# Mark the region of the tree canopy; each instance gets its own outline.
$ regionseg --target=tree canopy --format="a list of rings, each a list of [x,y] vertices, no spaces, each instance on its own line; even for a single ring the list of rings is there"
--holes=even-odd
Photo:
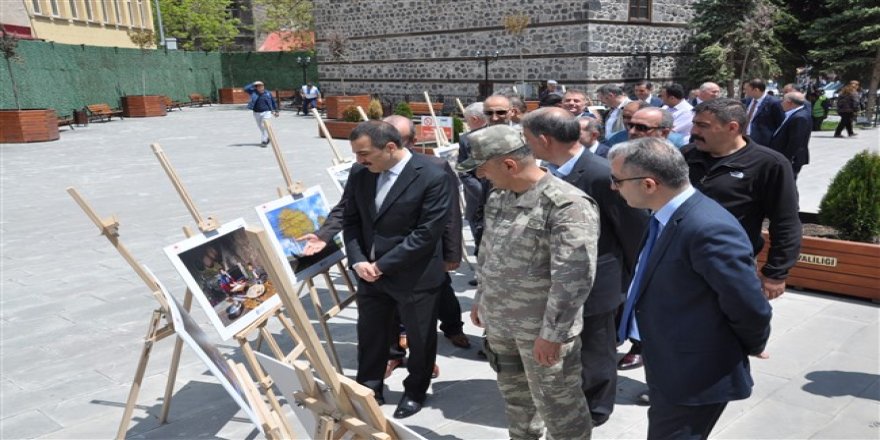
[[[312,0],[254,0],[255,4],[260,6],[264,9],[265,17],[259,24],[260,30],[268,33],[275,32],[281,32],[282,39],[290,39],[314,44],[311,34],[314,28],[314,18],[312,13],[314,6]]]
[[[694,4],[695,16],[690,25],[695,32],[692,40],[696,50],[696,60],[690,65],[689,76],[692,83],[697,84],[707,81],[726,83],[730,95],[735,96],[735,81],[755,77],[769,78],[779,74],[780,70],[777,58],[783,51],[783,46],[775,32],[775,25],[785,17],[785,12],[769,0],[699,0]]]
[[[160,0],[163,21],[166,35],[178,39],[180,47],[186,50],[219,50],[233,42],[239,31],[240,20],[232,17],[230,10],[233,0]]]

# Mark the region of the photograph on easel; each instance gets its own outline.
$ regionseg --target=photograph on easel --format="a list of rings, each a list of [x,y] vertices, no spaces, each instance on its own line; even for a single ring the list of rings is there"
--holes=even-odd
[[[316,232],[324,222],[329,214],[328,205],[319,185],[305,190],[300,198],[289,196],[261,205],[255,208],[265,229],[272,232],[269,236],[276,250],[288,264],[288,275],[297,280],[305,280],[322,272],[344,258],[342,239],[338,234],[318,253],[308,256],[304,255],[307,242],[302,237]]]
[[[228,393],[262,434],[262,424],[254,410],[254,403],[250,401],[242,384],[242,380],[231,367],[214,344],[209,341],[208,336],[198,325],[192,317],[168,291],[146,266],[143,266],[159,287],[166,301],[175,332],[193,351],[207,367]]]
[[[215,231],[200,234],[165,248],[165,252],[184,280],[222,338],[227,341],[281,302],[276,289],[268,277],[257,247],[251,243],[245,230],[246,225],[242,218],[223,225]]]
[[[327,171],[340,193],[342,193],[346,184],[352,167],[353,167],[354,162],[344,162],[327,168]]]

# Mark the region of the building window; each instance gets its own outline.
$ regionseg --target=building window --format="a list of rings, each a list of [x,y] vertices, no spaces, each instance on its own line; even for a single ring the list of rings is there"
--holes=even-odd
[[[629,0],[629,21],[651,21],[651,0]]]
[[[70,9],[70,16],[73,18],[78,18],[78,13],[77,6],[76,4],[77,0],[68,0],[69,5]]]
[[[51,11],[52,15],[57,17],[60,16],[59,6],[58,4],[58,0],[49,0],[50,5],[51,7]]]
[[[86,16],[87,20],[91,21],[94,19],[92,10],[91,5],[91,0],[84,0],[84,7],[86,14]]]
[[[103,22],[106,23],[110,23],[110,19],[107,10],[107,1],[109,0],[96,0],[100,3],[102,11]]]
[[[32,5],[34,14],[42,14],[42,12],[40,0],[32,0]]]
[[[126,2],[128,13],[128,19],[129,17],[128,23],[132,26],[133,26],[135,22],[134,18],[134,14],[131,2],[131,0],[126,0]]]
[[[141,27],[144,28],[148,28],[146,19],[147,20],[146,16],[147,16],[145,7],[144,0],[137,0],[138,5],[138,9],[140,17]]]
[[[121,16],[119,5],[119,0],[111,0],[113,3],[115,14],[115,23],[118,24],[122,24]]]

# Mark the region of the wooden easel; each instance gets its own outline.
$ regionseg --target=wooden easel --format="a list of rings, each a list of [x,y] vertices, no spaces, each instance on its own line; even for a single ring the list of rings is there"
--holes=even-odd
[[[435,136],[437,143],[437,148],[449,145],[450,143],[449,139],[446,137],[445,132],[440,126],[434,111],[431,99],[427,91],[423,91],[428,107],[429,111],[432,117],[435,122]]]
[[[345,162],[335,144],[326,126],[323,121],[323,118],[317,110],[313,108],[312,113],[315,117],[318,123],[320,129],[324,136],[327,140],[330,147],[334,155],[333,161],[333,165],[338,165]]]
[[[342,374],[342,368],[328,324],[328,320],[336,316],[355,300],[353,281],[341,260],[334,263],[349,290],[349,296],[341,301],[340,296],[332,280],[329,268],[305,280],[296,292],[298,297],[304,287],[308,287],[309,295],[329,349],[332,355],[332,361],[337,372]],[[301,198],[304,188],[302,182],[294,182],[282,154],[273,129],[269,121],[265,119],[264,123],[267,129],[275,157],[286,185],[284,189],[278,188],[279,196],[290,195],[296,199]],[[324,311],[314,280],[317,276],[322,276],[330,293],[333,304],[328,310]],[[366,115],[362,108],[358,106],[361,116],[366,119]]]
[[[125,438],[153,347],[158,342],[176,333],[170,318],[168,305],[158,286],[119,239],[119,220],[114,216],[102,219],[74,187],[68,187],[67,191],[88,216],[96,225],[150,290],[160,306],[152,313],[139,360],[126,403],[123,415],[115,438],[120,440]],[[160,424],[166,423],[180,359],[183,341],[177,337],[170,365],[162,407],[159,419]],[[269,438],[283,438],[283,435],[272,437],[272,433],[281,432],[279,427],[269,417],[267,424],[263,428]],[[192,302],[192,292],[187,288],[184,300],[184,308],[189,312]],[[262,414],[266,412],[266,408],[260,408],[258,404],[256,410]],[[252,402],[262,402],[261,398]]]
[[[372,391],[335,371],[329,358],[312,326],[294,287],[283,266],[288,263],[282,260],[275,254],[267,232],[260,228],[248,227],[246,233],[265,265],[269,278],[273,283],[293,324],[283,317],[280,308],[237,334],[235,338],[240,344],[246,360],[262,389],[273,410],[278,414],[283,414],[279,401],[272,390],[273,380],[266,375],[256,358],[255,353],[246,337],[256,329],[269,344],[271,350],[277,359],[290,363],[304,352],[309,363],[327,385],[331,398],[326,411],[321,413],[321,418],[327,422],[322,432],[326,434],[335,431],[338,439],[350,428],[340,420],[355,420],[357,429],[352,431],[361,436],[378,439],[392,439],[393,432],[375,401]],[[217,225],[216,221],[204,221],[158,144],[152,144],[153,150],[197,224]],[[273,316],[279,318],[282,324],[302,349],[295,349],[289,354],[284,354],[272,335],[265,327],[267,320]],[[269,133],[289,191],[294,191],[298,188],[292,181],[281,156],[279,148],[269,124]],[[366,421],[359,419],[355,404],[359,407],[368,409]],[[281,417],[281,428],[288,433],[293,432],[286,417]]]
[[[247,337],[255,331],[259,334],[261,340],[266,340],[274,355],[280,359],[285,359],[286,355],[282,352],[273,335],[266,327],[269,319],[273,317],[278,319],[294,341],[298,343],[300,339],[293,328],[280,312],[280,306],[278,306],[238,333],[234,337],[239,344],[245,357],[272,409],[279,414],[284,414],[271,386],[271,382],[264,373],[254,355],[254,351]],[[163,151],[158,144],[152,144],[151,148],[180,196],[184,204],[197,224],[200,230],[204,233],[216,230],[220,225],[214,217],[202,217]],[[293,430],[285,417],[281,417],[281,429],[289,434]],[[275,149],[275,139],[270,138]],[[274,137],[274,133],[269,134]]]

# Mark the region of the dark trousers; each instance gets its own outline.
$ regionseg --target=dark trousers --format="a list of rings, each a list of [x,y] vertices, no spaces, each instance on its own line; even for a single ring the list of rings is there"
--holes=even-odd
[[[398,301],[387,293],[359,279],[357,296],[358,314],[358,368],[356,381],[372,389],[378,395],[382,395],[383,391],[385,369],[389,354],[388,349],[398,330],[394,326],[394,314],[399,313],[401,323],[406,327],[410,352],[407,368],[409,374],[403,382],[406,394],[415,401],[423,402],[430,383],[437,350],[437,309],[436,304],[439,288],[411,292]]]
[[[615,309],[605,313],[589,316],[585,316],[581,338],[582,389],[586,397],[589,408],[593,418],[607,418],[613,411],[616,396],[617,376]]]
[[[302,107],[301,112],[302,110],[303,115],[308,115],[311,108],[317,108],[317,98],[303,98]]]
[[[651,405],[648,411],[649,423],[647,440],[703,440],[708,438],[711,431],[726,407],[727,402],[696,406],[675,405],[665,402],[663,398],[656,393],[650,392]]]
[[[848,135],[851,136],[853,135],[853,125],[852,125],[854,113],[848,112],[844,113],[839,113],[840,120],[835,130],[835,136],[840,136],[844,128],[846,129]]]
[[[812,125],[812,131],[821,131],[822,124],[826,117],[824,116],[819,117],[813,116],[812,119],[813,124]]]
[[[438,316],[440,323],[439,327],[445,336],[449,337],[463,333],[463,322],[461,319],[461,308],[452,285],[451,278],[447,272],[446,279],[443,285],[441,285],[437,302]],[[401,321],[399,315],[395,313],[394,322],[391,328],[395,331],[392,341],[389,354],[389,359],[403,359],[406,355],[406,349],[400,346],[399,341],[399,335],[401,331],[405,331],[405,327],[401,329]]]

